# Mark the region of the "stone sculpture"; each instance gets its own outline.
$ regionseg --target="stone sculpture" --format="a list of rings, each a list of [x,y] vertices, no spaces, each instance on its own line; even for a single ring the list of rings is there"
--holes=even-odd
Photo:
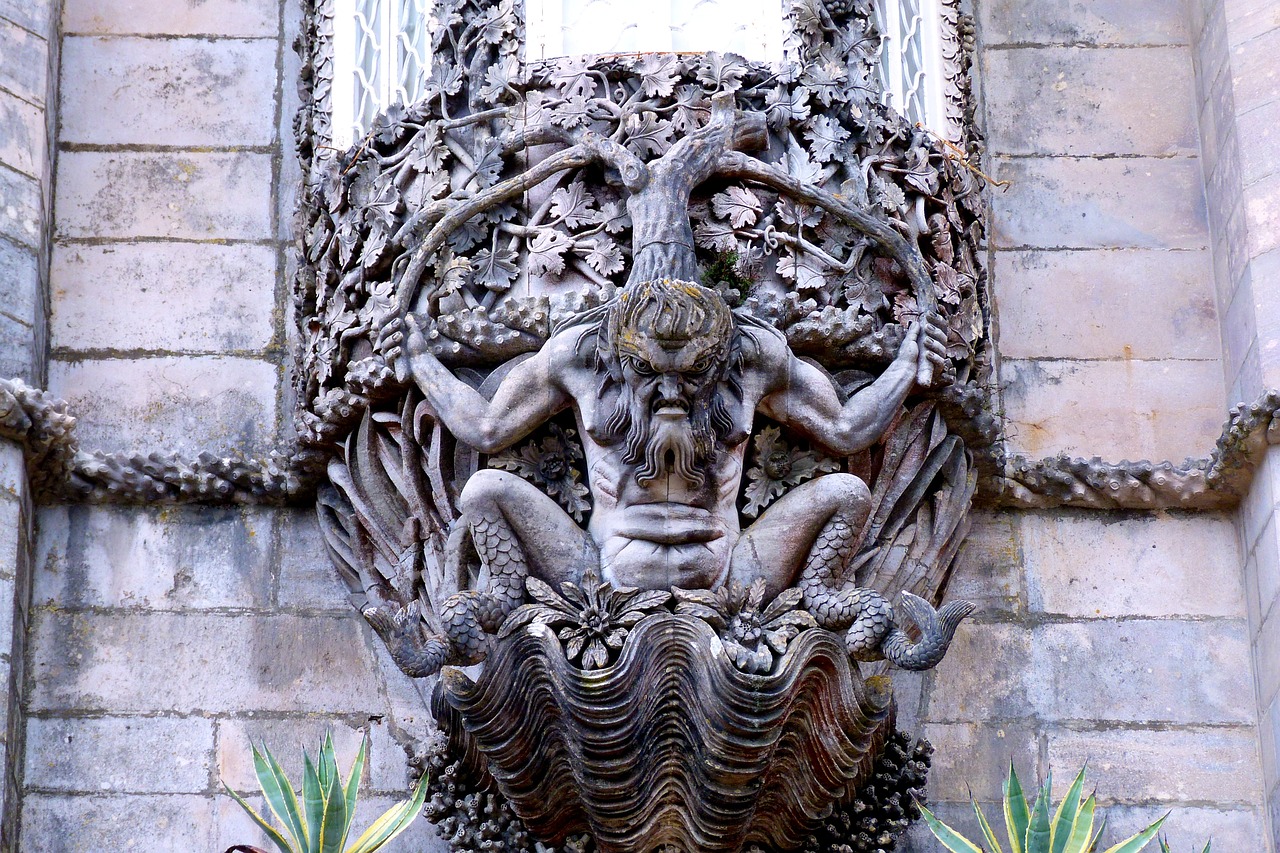
[[[315,166],[304,211],[299,313],[309,329],[298,388],[304,441],[336,450],[317,502],[327,545],[357,604],[407,674],[440,677],[434,710],[442,737],[421,752],[452,783],[437,789],[429,813],[454,829],[457,849],[737,850],[890,849],[924,770],[920,761],[895,759],[892,779],[874,787],[895,737],[889,664],[919,670],[939,663],[968,603],[941,604],[950,563],[964,535],[976,477],[959,404],[984,368],[978,248],[980,203],[970,173],[852,84],[869,83],[870,23],[860,4],[794,3],[793,64],[777,69],[717,55],[570,59],[522,66],[520,9],[512,2],[456,0],[443,6],[428,99],[382,121],[354,151]]]

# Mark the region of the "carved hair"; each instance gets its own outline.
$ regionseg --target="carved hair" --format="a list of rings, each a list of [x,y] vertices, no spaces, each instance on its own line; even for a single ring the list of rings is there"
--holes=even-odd
[[[732,312],[719,293],[692,282],[668,279],[629,283],[610,304],[607,319],[607,333],[604,337],[616,357],[632,349],[633,331],[642,331],[646,336],[660,340],[690,341],[700,339],[710,339],[717,342],[716,360],[721,362],[727,357],[735,328]]]

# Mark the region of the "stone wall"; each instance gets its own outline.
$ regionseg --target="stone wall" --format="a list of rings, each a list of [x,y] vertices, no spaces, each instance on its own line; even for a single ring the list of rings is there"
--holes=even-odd
[[[1013,183],[994,192],[990,258],[1003,392],[1012,452],[1179,460],[1208,452],[1231,403],[1271,385],[1266,291],[1268,170],[1256,164],[1223,181],[1229,149],[1248,162],[1273,100],[1242,56],[1270,42],[1267,4],[1220,0],[1191,15],[1173,0],[980,0],[978,74],[993,177]],[[297,5],[291,0],[64,0],[60,39],[45,39],[62,53],[47,387],[71,402],[86,449],[265,453],[289,437],[288,227],[296,169],[290,149]],[[396,736],[425,724],[421,693],[392,668],[332,576],[308,510],[54,506],[38,510],[32,616],[19,684],[26,714],[21,847],[24,851],[214,850],[259,837],[219,785],[254,788],[246,753],[250,738],[287,752],[333,727],[345,763],[365,730],[372,742],[370,810],[405,790],[404,756]],[[1276,802],[1276,614],[1264,620],[1280,588],[1274,514],[1276,456],[1238,514],[982,511],[951,588],[982,606],[935,674],[897,677],[903,718],[939,747],[929,793],[943,815],[968,828],[967,792],[993,803],[1010,757],[1026,777],[1056,770],[1060,789],[1087,758],[1116,839],[1171,808],[1170,835],[1179,851],[1212,834],[1218,851],[1275,851],[1265,792]],[[22,471],[14,448],[0,448],[2,530],[24,530]],[[5,206],[0,250],[34,258],[38,294],[43,213],[28,237]],[[0,594],[21,589],[23,546],[0,537]],[[36,39],[28,4],[0,3],[0,15]],[[390,852],[442,848],[422,823]],[[1220,116],[1223,73],[1251,81]],[[1232,210],[1253,241],[1230,249]],[[47,181],[0,166],[0,180]],[[937,849],[917,830],[911,850]]]

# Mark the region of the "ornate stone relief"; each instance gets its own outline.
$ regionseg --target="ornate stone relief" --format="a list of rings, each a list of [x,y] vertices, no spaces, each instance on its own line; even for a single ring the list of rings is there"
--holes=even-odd
[[[356,603],[406,674],[440,677],[435,711],[445,740],[423,754],[513,817],[486,832],[455,838],[459,849],[533,849],[533,843],[604,851],[833,849],[861,840],[887,848],[914,806],[903,798],[923,764],[899,761],[902,783],[871,796],[892,733],[892,686],[884,667],[927,669],[940,661],[968,603],[942,603],[949,566],[963,538],[978,474],[962,435],[983,432],[963,405],[980,395],[987,358],[982,305],[980,186],[971,174],[877,102],[869,10],[857,4],[792,3],[789,62],[778,68],[713,54],[568,59],[522,65],[520,9],[512,2],[456,0],[442,4],[427,98],[381,119],[360,145],[335,157],[312,148],[300,221],[299,315],[307,325],[298,388],[300,434],[315,449],[338,448],[317,501],[328,548]],[[849,810],[883,800],[885,820],[858,827]],[[832,813],[848,818],[849,837],[814,841]],[[461,809],[442,801],[432,808],[439,821],[462,821]]]

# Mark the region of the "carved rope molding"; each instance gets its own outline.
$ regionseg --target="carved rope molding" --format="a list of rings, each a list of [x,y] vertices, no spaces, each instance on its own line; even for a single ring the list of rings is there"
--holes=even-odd
[[[15,379],[0,381],[0,436],[23,447],[31,489],[38,503],[191,504],[301,505],[313,502],[325,460],[320,452],[289,447],[258,459],[240,454],[222,457],[205,453],[192,460],[173,453],[132,454],[82,451],[75,436],[75,420],[64,401]],[[1233,508],[1248,491],[1254,474],[1268,446],[1280,444],[1280,389],[1269,390],[1251,404],[1234,406],[1212,453],[1177,465],[1172,462],[1124,461],[1116,463],[1062,455],[1034,460],[1016,454],[999,466],[998,440],[987,458],[993,462],[979,480],[979,500],[990,506],[1014,508],[1168,509],[1207,510]]]

